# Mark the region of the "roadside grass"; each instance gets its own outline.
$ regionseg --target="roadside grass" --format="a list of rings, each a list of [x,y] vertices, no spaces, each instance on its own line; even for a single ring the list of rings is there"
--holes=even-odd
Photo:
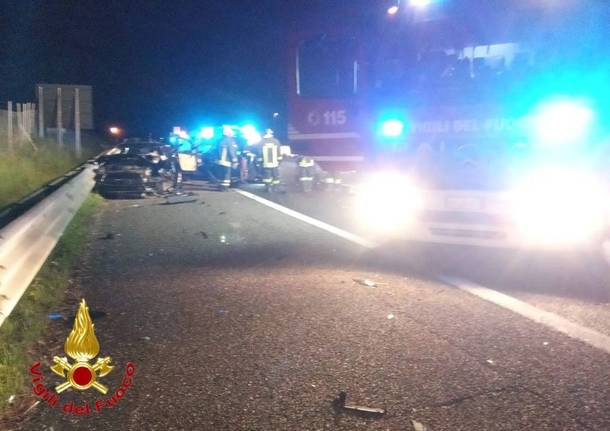
[[[19,396],[29,391],[28,382],[28,371],[31,364],[35,362],[35,358],[31,358],[29,351],[44,334],[49,322],[48,315],[64,302],[65,295],[71,274],[85,248],[91,220],[101,200],[99,196],[90,194],[67,228],[64,234],[40,271],[11,314],[0,328],[0,413],[4,411],[9,404],[8,400],[11,395]]]
[[[35,151],[30,144],[17,149],[14,154],[0,153],[0,208],[17,201],[53,179],[62,175],[86,160],[98,154],[101,150],[97,143],[83,146],[83,156],[79,159],[67,148],[59,151],[55,142],[47,140],[36,141],[39,150]]]

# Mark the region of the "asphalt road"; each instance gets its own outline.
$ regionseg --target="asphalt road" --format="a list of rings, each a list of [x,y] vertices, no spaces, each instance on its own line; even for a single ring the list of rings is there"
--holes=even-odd
[[[233,192],[217,193],[200,189],[195,203],[165,206],[160,199],[105,202],[92,229],[92,244],[73,296],[85,296],[92,309],[108,313],[94,321],[103,356],[110,355],[117,368],[101,380],[112,389],[120,385],[125,365],[129,360],[137,366],[132,385],[116,407],[81,416],[65,414],[42,403],[32,410],[22,429],[43,430],[414,430],[421,424],[431,430],[609,430],[610,424],[610,355],[437,280],[433,271],[464,270],[464,259],[451,269],[451,250],[416,250],[395,243],[377,251],[364,248]],[[586,294],[568,279],[551,294],[552,282],[539,275],[515,270],[514,261],[471,252],[468,261],[491,267],[498,264],[508,289],[539,306],[548,304],[582,324],[592,323],[607,335],[605,289],[593,282]],[[326,194],[303,196],[286,195],[273,197],[287,206],[347,229],[354,226],[345,212],[350,197]],[[382,418],[359,417],[343,411],[332,401],[344,390],[350,403],[386,409]],[[59,321],[44,366],[61,351],[71,323]],[[93,402],[101,395],[91,392],[62,394],[61,401]],[[519,272],[527,284],[516,290],[511,276]],[[373,289],[354,280],[373,279],[378,285]],[[50,386],[59,381],[47,371],[44,381]],[[114,239],[100,240],[109,232]]]

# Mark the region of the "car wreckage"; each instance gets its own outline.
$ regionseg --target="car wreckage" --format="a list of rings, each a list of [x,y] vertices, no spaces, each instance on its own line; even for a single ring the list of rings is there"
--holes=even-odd
[[[99,159],[95,177],[95,190],[105,198],[120,197],[144,197],[148,195],[164,195],[172,192],[179,188],[182,182],[182,172],[175,149],[163,142],[151,140],[129,139],[124,141]]]

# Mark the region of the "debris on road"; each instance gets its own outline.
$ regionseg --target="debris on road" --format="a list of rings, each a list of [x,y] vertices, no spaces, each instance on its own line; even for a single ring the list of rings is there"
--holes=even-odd
[[[142,205],[138,204],[132,204],[131,207],[134,208],[138,208]]]
[[[343,412],[357,416],[365,418],[373,419],[377,419],[381,417],[385,414],[385,409],[363,406],[356,405],[352,404],[347,404],[346,401],[347,396],[346,392],[343,391],[339,393],[339,396],[333,402],[333,406],[337,412]]]
[[[170,205],[184,203],[192,203],[197,201],[197,197],[192,193],[184,193],[182,194],[174,194],[167,197],[166,196],[166,200],[165,205]]]
[[[417,421],[413,420],[411,420],[411,423],[413,427],[414,431],[431,431],[425,425]]]
[[[387,315],[387,319],[390,320],[395,319],[395,315],[391,313]]]
[[[59,313],[51,313],[47,315],[50,320],[58,320],[63,318],[64,317],[63,314]]]
[[[217,214],[219,215],[226,215],[226,212],[222,211]]]
[[[143,336],[145,337],[142,337],[142,340],[147,341],[151,341],[151,337],[147,336]]]
[[[14,395],[10,395],[8,399],[8,404],[11,405],[12,405],[15,399],[15,395],[13,394]]]
[[[110,240],[114,239],[115,235],[112,233],[107,233],[107,234],[103,236],[98,238],[100,240]]]
[[[25,409],[24,415],[28,413],[37,406],[40,402],[39,400],[37,401],[35,401],[26,411]]]
[[[371,288],[375,288],[381,285],[383,284],[381,284],[369,279],[353,279],[353,281],[361,285]]]
[[[486,362],[491,365],[493,365],[496,363],[491,359],[487,359]]]
[[[205,239],[208,239],[208,236],[206,232],[202,231],[200,231],[200,235]]]

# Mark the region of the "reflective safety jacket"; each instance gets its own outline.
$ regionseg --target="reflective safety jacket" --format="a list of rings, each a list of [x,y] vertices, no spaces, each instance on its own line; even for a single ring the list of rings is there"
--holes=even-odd
[[[280,142],[276,139],[272,137],[264,138],[260,147],[262,163],[263,168],[275,168],[279,167],[279,161],[281,160],[280,151]]]
[[[236,144],[234,138],[227,137],[223,137],[218,143],[217,154],[217,159],[216,163],[221,166],[227,167],[231,167],[232,163],[237,163]]]

